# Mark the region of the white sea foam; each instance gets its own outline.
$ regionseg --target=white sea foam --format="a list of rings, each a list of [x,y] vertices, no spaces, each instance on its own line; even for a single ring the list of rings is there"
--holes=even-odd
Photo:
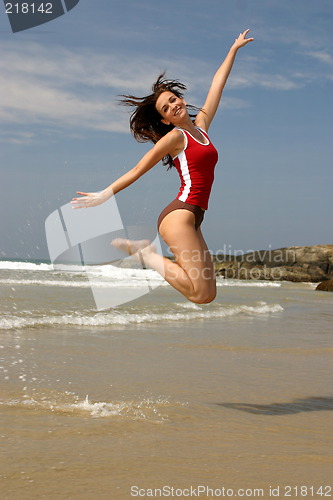
[[[6,278],[0,279],[0,285],[23,286],[47,286],[69,288],[87,288],[91,287],[102,288],[135,288],[146,287],[147,284],[153,287],[162,286],[170,286],[155,272],[150,273],[144,270],[140,273],[132,274],[128,272],[124,273],[117,273],[119,276],[113,276],[109,273],[109,279],[106,279],[106,273],[98,279],[96,275],[91,274],[83,276],[81,280],[75,279],[61,280],[56,278],[52,280],[46,279],[28,279]],[[217,280],[217,287],[242,287],[277,288],[281,287],[281,283],[271,282],[244,282],[240,280],[227,280],[226,282]]]
[[[163,286],[169,286],[166,282],[156,279],[153,280],[148,278],[142,279],[132,279],[123,277],[123,279],[106,281],[85,279],[77,280],[69,280],[65,281],[63,280],[23,279],[0,279],[0,285],[21,286],[41,286],[50,287],[73,288],[103,288],[107,289],[118,288],[142,288],[146,289],[147,285],[152,287]]]
[[[98,288],[112,288],[125,287],[134,288],[146,287],[148,283],[152,287],[162,286],[169,286],[161,276],[156,271],[148,269],[117,267],[111,264],[91,266],[67,265],[63,264],[54,266],[52,264],[24,262],[0,261],[0,270],[12,270],[23,273],[22,277],[17,275],[13,278],[4,278],[0,279],[0,284],[29,286],[29,285],[82,288],[87,288],[92,286]],[[243,287],[276,288],[281,287],[281,282],[226,279],[217,277],[217,287]],[[24,271],[34,271],[39,272],[44,271],[44,276],[24,276]],[[45,275],[45,272],[50,275],[48,279]]]
[[[16,286],[20,285],[25,286],[44,286],[85,288],[89,287],[106,288],[110,288],[127,287],[131,288],[151,286],[156,287],[162,285],[168,286],[164,280],[156,271],[143,269],[127,268],[120,268],[112,265],[94,266],[77,266],[67,265],[55,266],[44,264],[37,264],[25,262],[14,262],[0,261],[0,270],[11,270],[16,272],[11,277],[3,276],[0,279],[0,284]]]
[[[25,271],[46,271],[53,270],[53,266],[51,264],[41,263],[24,262],[8,261],[0,261],[0,269],[16,270]]]
[[[0,319],[0,329],[17,329],[56,326],[106,327],[115,325],[126,325],[148,323],[157,323],[161,321],[188,321],[202,319],[208,319],[225,318],[244,314],[247,315],[258,315],[278,313],[283,311],[283,307],[278,304],[269,304],[262,302],[255,305],[216,306],[212,308],[202,307],[197,305],[185,306],[179,303],[176,307],[164,308],[164,310],[155,313],[153,308],[150,310],[140,310],[137,312],[118,310],[112,310],[112,312],[100,312],[94,314],[90,311],[60,315],[43,316],[33,315],[23,317],[17,316],[5,316]]]
[[[176,303],[176,306],[183,309],[192,310],[201,310],[201,307],[197,304],[190,302],[183,302],[181,303]]]
[[[70,281],[54,280],[32,279],[0,279],[0,284],[7,285],[12,285],[19,286],[17,285],[28,286],[34,285],[43,286],[69,287],[87,288],[91,286],[88,280],[83,281]]]
[[[165,409],[172,404],[168,400],[161,397],[150,397],[135,401],[94,402],[87,396],[83,400],[74,394],[69,392],[56,394],[53,390],[51,397],[35,394],[32,396],[25,395],[22,399],[0,400],[0,406],[10,406],[25,409],[39,410],[56,413],[79,416],[77,415],[89,416],[96,418],[104,418],[119,417],[134,420],[146,420],[155,423],[161,423],[167,419],[167,416],[161,413]]]
[[[101,402],[95,402],[89,401],[88,394],[84,400],[76,403],[70,407],[74,410],[80,410],[89,414],[93,417],[106,417],[119,416],[129,418],[136,420],[149,420],[162,421],[166,418],[160,414],[160,409],[168,405],[169,404],[168,400],[148,398],[138,402],[131,401],[129,402],[115,402],[111,403]]]
[[[226,287],[277,287],[277,288],[282,286],[281,282],[263,281],[250,280],[248,281],[241,280],[227,279],[217,279],[217,286]]]

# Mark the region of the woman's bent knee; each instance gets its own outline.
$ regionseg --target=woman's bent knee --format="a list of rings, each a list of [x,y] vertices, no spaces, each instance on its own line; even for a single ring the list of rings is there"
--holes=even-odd
[[[199,304],[206,304],[210,303],[214,301],[216,297],[216,290],[212,291],[202,292],[198,292],[194,295],[188,298],[193,302]]]

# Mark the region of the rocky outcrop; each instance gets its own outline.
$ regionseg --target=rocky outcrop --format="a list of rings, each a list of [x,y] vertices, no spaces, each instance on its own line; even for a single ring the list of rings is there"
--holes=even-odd
[[[326,280],[333,280],[333,245],[315,245],[317,246],[293,247],[289,247],[273,250],[255,251],[240,255],[218,255],[214,256],[214,264],[217,275],[233,279],[248,279],[303,282],[320,282]]]
[[[327,280],[320,283],[316,288],[316,290],[323,291],[328,291],[333,292],[333,279],[329,280]]]

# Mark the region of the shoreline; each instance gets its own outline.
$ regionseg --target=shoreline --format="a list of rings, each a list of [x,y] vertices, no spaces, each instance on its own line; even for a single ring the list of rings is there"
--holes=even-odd
[[[293,246],[276,249],[250,251],[246,253],[232,254],[222,253],[212,254],[212,257],[216,275],[228,279],[251,280],[282,281],[319,283],[325,282],[333,279],[333,244],[328,244],[324,245],[302,246]],[[2,257],[0,262],[25,263],[30,263],[52,265],[52,261],[46,259],[37,259]],[[122,267],[138,267],[131,262],[127,261],[115,261]],[[82,266],[81,262],[65,262],[61,263],[53,263],[53,265],[77,265]],[[174,257],[168,257],[171,261]]]

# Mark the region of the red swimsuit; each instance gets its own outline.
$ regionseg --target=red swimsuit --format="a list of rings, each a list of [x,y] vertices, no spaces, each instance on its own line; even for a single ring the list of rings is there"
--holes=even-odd
[[[185,146],[182,152],[173,159],[176,168],[180,178],[180,188],[176,199],[171,202],[163,211],[160,215],[157,222],[158,229],[162,221],[169,213],[175,210],[183,209],[193,213],[195,220],[195,228],[198,229],[204,217],[205,211],[208,207],[208,202],[214,179],[214,171],[218,158],[217,152],[205,131],[198,127],[196,127],[201,133],[205,139],[205,143],[200,142],[185,130],[178,128],[184,134],[185,142]]]
[[[201,133],[205,139],[205,143],[200,142],[193,137],[190,133],[182,129],[178,129],[183,133],[185,140],[185,146],[182,152],[177,155],[173,160],[176,168],[180,177],[181,184],[179,192],[176,199],[165,208],[160,215],[158,221],[158,229],[165,216],[174,210],[185,209],[194,213],[195,219],[195,228],[198,229],[204,217],[204,211],[207,210],[209,198],[214,178],[214,171],[218,158],[218,154],[215,148],[204,131],[198,127],[196,127]]]
[[[193,137],[190,133],[180,128],[185,138],[185,146],[183,151],[174,158],[174,162],[177,170],[180,177],[181,185],[177,198],[178,200],[201,207],[202,209],[207,210],[209,197],[214,179],[214,172],[215,166],[218,160],[218,154],[215,148],[204,131],[198,127],[196,127],[207,141],[204,143],[200,142]]]

